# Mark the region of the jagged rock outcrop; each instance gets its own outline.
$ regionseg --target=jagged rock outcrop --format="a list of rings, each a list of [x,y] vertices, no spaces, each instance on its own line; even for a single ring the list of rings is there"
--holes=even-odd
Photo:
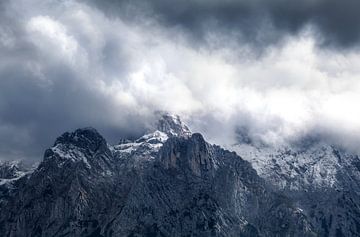
[[[7,181],[5,180],[9,180],[18,178],[22,176],[27,172],[31,170],[32,169],[23,163],[24,162],[18,161],[7,161],[1,162],[0,160],[0,180],[4,180],[2,181],[5,182]]]
[[[168,136],[187,137],[191,135],[191,132],[189,128],[181,121],[179,116],[166,113],[162,114],[158,115],[160,116],[156,125],[157,129],[162,132],[166,133]]]
[[[164,116],[157,130],[134,141],[123,140],[120,144],[113,146],[108,145],[105,140],[96,130],[89,128],[79,129],[71,133],[66,133],[57,139],[53,147],[45,151],[44,159],[34,172],[17,180],[13,185],[12,191],[0,196],[0,233],[6,237],[39,236],[173,236],[315,236],[313,228],[306,215],[291,199],[272,190],[256,172],[247,161],[243,160],[233,152],[227,151],[217,146],[208,144],[200,134],[194,134],[175,117]]]
[[[25,163],[21,161],[0,161],[0,197],[6,197],[10,195],[16,190],[16,186],[13,185],[17,183],[22,181],[18,181],[20,180],[25,180],[27,176],[31,173],[34,168]]]

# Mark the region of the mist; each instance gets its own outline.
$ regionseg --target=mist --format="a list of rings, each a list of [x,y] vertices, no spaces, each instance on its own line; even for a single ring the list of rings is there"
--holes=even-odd
[[[356,149],[360,139],[360,68],[360,57],[358,47],[358,28],[349,29],[353,34],[341,34],[341,26],[329,23],[335,30],[328,29],[310,16],[299,13],[300,24],[283,28],[277,25],[280,20],[273,14],[270,27],[263,24],[256,14],[250,13],[251,31],[248,36],[260,34],[263,29],[266,34],[275,29],[273,37],[266,35],[259,42],[244,36],[244,31],[239,31],[221,11],[214,15],[217,24],[207,26],[213,7],[198,15],[185,8],[189,21],[183,21],[181,17],[174,19],[155,6],[150,4],[135,11],[121,11],[116,9],[117,4],[107,1],[109,6],[114,6],[113,11],[108,13],[107,6],[82,1],[24,0],[0,2],[0,159],[20,159],[41,160],[44,149],[51,146],[57,136],[80,127],[91,126],[99,130],[110,143],[115,143],[121,138],[135,138],[146,132],[154,121],[154,111],[166,111],[180,115],[194,132],[201,132],[211,142],[226,145],[238,142],[239,131],[245,132],[251,139],[270,144],[282,144],[312,134],[319,134],[334,142]],[[321,11],[327,20],[334,8],[329,8],[329,12]],[[269,10],[267,17],[277,11]],[[129,12],[138,14],[130,18]]]

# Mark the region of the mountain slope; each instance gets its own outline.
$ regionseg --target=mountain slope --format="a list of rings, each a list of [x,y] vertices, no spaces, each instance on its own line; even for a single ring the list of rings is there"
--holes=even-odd
[[[314,227],[319,236],[360,236],[360,160],[358,155],[348,152],[334,145],[329,144],[319,140],[314,140],[310,143],[305,141],[295,145],[279,147],[275,148],[261,145],[257,145],[250,143],[239,143],[232,148],[245,159],[252,163],[260,176],[267,180],[268,183],[277,187],[277,190],[292,198],[307,214]]]
[[[160,119],[158,129],[134,141],[123,140],[120,144],[113,146],[108,145],[103,137],[93,128],[79,129],[71,133],[66,133],[57,139],[54,145],[45,152],[44,160],[33,173],[15,183],[15,187],[9,195],[0,197],[0,232],[5,236],[143,236],[315,236],[313,228],[304,213],[287,197],[272,190],[256,173],[249,163],[233,153],[206,142],[200,134],[193,134],[177,117],[165,115]]]

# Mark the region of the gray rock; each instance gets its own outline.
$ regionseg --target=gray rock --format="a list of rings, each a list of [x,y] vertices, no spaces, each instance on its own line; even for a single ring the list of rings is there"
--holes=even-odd
[[[115,236],[317,236],[317,223],[307,209],[303,211],[298,204],[298,199],[268,184],[257,173],[249,162],[244,160],[235,153],[207,143],[200,134],[191,134],[190,130],[175,116],[165,115],[159,122],[157,130],[134,141],[125,140],[111,147],[95,129],[87,128],[64,134],[57,139],[53,147],[45,151],[44,159],[35,170],[14,182],[11,191],[0,193],[0,233],[5,237],[45,236],[70,236],[106,237]]]
[[[269,184],[275,186],[276,190],[291,198],[306,214],[319,236],[360,236],[360,160],[358,155],[340,148],[336,146],[320,140],[307,140],[296,144],[280,147],[268,147],[260,145],[245,143],[237,144],[233,149],[245,159],[252,163],[258,174],[266,180]]]

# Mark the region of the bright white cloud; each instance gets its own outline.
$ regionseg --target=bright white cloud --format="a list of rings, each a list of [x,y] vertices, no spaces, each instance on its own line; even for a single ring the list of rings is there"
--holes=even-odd
[[[27,28],[30,34],[35,32],[35,34],[31,36],[32,41],[40,48],[50,54],[58,55],[59,57],[64,58],[71,63],[75,63],[75,57],[78,52],[78,44],[76,40],[72,36],[68,35],[66,31],[66,27],[62,24],[53,19],[48,16],[35,16],[30,19],[27,25]]]
[[[272,47],[265,56],[248,58],[238,52],[249,52],[246,48],[233,51],[227,49],[211,50],[193,48],[179,33],[163,28],[151,20],[142,24],[133,24],[117,19],[110,19],[97,10],[84,4],[73,1],[65,1],[61,4],[48,0],[37,0],[42,7],[36,7],[31,1],[15,1],[13,8],[24,12],[22,22],[26,22],[25,35],[35,46],[42,59],[29,65],[35,77],[42,77],[49,81],[56,80],[49,71],[62,61],[71,72],[72,80],[79,81],[74,90],[88,90],[96,97],[102,98],[104,107],[108,107],[107,114],[94,116],[101,116],[101,123],[113,125],[117,123],[127,122],[121,118],[126,114],[148,117],[154,110],[167,110],[181,115],[191,122],[194,128],[205,133],[210,140],[219,143],[231,143],[237,126],[247,126],[253,135],[271,142],[282,142],[317,128],[356,139],[360,138],[356,134],[360,129],[360,56],[358,52],[344,53],[333,51],[322,51],[316,48],[311,32],[305,32],[300,36],[291,38],[281,47]],[[207,118],[199,123],[199,118]],[[3,43],[6,37],[2,36]]]

